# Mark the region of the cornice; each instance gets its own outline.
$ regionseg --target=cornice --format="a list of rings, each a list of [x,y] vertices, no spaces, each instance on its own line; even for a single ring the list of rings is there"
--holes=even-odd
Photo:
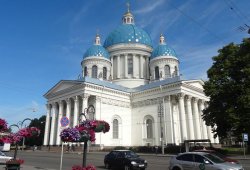
[[[106,104],[116,106],[128,108],[130,108],[130,102],[126,102],[112,99],[108,98],[102,98],[102,100],[101,100],[103,104]]]
[[[171,63],[176,64],[177,63],[178,64],[179,63],[178,59],[174,58],[164,57],[160,57],[162,58],[155,58],[150,61],[150,65],[158,65],[164,63]]]
[[[151,53],[153,50],[153,48],[149,46],[143,44],[135,43],[119,43],[121,44],[116,44],[107,48],[107,50],[110,54],[111,53],[115,51],[126,50],[128,51],[133,50],[141,50]]]
[[[179,87],[183,84],[180,82],[176,82],[178,83],[174,83],[162,86],[162,90],[160,87],[155,88],[142,91],[132,93],[132,97],[138,97],[151,94],[155,92],[162,92],[167,89]]]

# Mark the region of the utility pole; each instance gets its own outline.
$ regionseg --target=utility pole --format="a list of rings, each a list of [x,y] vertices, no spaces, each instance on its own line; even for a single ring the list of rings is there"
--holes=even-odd
[[[158,115],[160,119],[160,138],[161,144],[162,154],[164,154],[164,147],[163,132],[162,122],[163,112],[163,104],[161,100],[160,103],[158,111]]]

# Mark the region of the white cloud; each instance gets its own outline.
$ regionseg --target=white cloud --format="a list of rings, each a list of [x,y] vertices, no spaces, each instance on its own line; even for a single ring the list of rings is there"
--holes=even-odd
[[[134,11],[133,13],[137,14],[141,14],[148,13],[153,11],[158,7],[164,3],[164,0],[156,0],[158,1],[152,0],[154,1],[150,1],[147,5],[148,6],[145,6],[142,8]]]

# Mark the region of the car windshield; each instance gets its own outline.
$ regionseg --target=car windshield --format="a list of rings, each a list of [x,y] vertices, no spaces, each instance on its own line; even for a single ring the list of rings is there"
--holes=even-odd
[[[225,162],[225,161],[217,156],[216,156],[212,154],[205,154],[204,156],[210,160],[215,163],[221,163]]]
[[[139,156],[133,152],[125,152],[125,157],[130,158],[135,158]]]

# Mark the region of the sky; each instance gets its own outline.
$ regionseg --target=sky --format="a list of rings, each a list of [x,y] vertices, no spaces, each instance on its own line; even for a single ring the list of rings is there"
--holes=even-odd
[[[82,58],[86,50],[93,44],[96,33],[100,33],[102,44],[109,33],[122,23],[121,19],[127,8],[126,4],[128,0],[38,0],[0,0],[0,117],[7,121],[8,125],[15,124],[27,118],[39,118],[46,113],[46,99],[42,96],[57,83],[61,80],[75,80],[81,72],[81,64]],[[151,36],[154,47],[158,46],[160,33],[163,34],[168,45],[176,51],[180,64],[180,72],[184,79],[198,79],[207,80],[207,70],[211,67],[213,62],[212,57],[217,55],[217,51],[232,42],[237,44],[241,43],[242,39],[250,36],[246,31],[239,29],[239,27],[246,28],[245,24],[250,25],[250,0],[245,0],[130,0],[130,9],[135,19],[135,24],[146,31]],[[30,123],[26,120],[24,124]]]

